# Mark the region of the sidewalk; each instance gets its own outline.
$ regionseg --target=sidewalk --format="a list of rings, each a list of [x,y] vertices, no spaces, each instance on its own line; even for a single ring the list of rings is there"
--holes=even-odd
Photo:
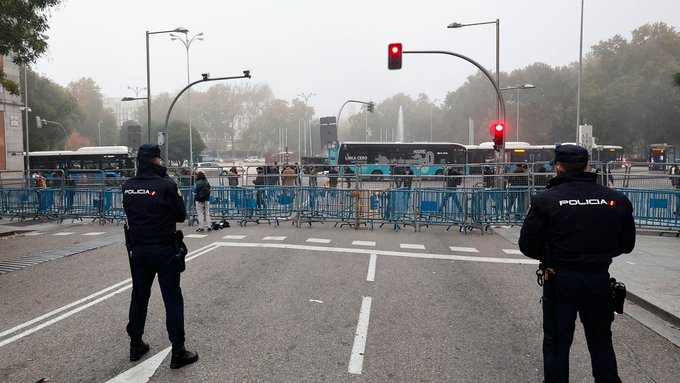
[[[627,286],[627,300],[638,305],[675,326],[680,328],[680,238],[672,236],[662,236],[657,232],[644,231],[638,230],[635,248],[630,254],[624,254],[614,259],[610,269],[610,275]],[[494,231],[516,245],[518,240],[521,227],[510,227],[494,228]]]

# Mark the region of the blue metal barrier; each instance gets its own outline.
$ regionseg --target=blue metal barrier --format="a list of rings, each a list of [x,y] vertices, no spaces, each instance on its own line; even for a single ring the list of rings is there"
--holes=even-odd
[[[618,189],[623,193],[631,200],[633,207],[633,213],[638,227],[671,229],[676,230],[680,228],[680,190],[654,190],[632,189]]]

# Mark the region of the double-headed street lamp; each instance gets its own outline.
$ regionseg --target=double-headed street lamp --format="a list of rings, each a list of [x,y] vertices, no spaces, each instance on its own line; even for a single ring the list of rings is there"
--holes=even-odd
[[[491,21],[465,24],[455,22],[448,25],[447,28],[460,28],[470,26],[482,25],[489,24],[496,24],[496,84],[500,87],[499,66],[499,57],[500,35],[500,20],[496,19],[495,21]],[[500,104],[501,102],[500,97],[497,102],[497,121],[500,117]]]
[[[520,142],[519,141],[519,113],[520,115],[519,100],[520,90],[527,89],[533,89],[536,87],[529,83],[521,85],[517,85],[513,87],[508,87],[500,88],[501,91],[508,90],[516,90],[516,127],[515,125],[516,133],[516,141]]]
[[[203,40],[202,32],[195,35],[191,38],[188,38],[188,35],[185,31],[183,38],[173,33],[170,34],[171,40],[175,40],[179,41],[184,45],[186,49],[187,71],[187,84],[191,83],[190,82],[190,68],[189,53],[189,49],[193,41],[198,40]],[[192,124],[191,103],[191,99],[190,95],[192,90],[188,89],[187,98],[188,96],[188,107],[189,129],[189,140],[190,152],[189,167],[193,169],[193,154],[192,131]]]
[[[151,142],[150,136],[151,114],[151,100],[150,77],[150,70],[149,47],[149,35],[153,34],[170,33],[188,33],[187,28],[179,27],[172,30],[156,31],[150,32],[146,30],[146,66],[147,88],[146,86],[147,94],[147,143]]]

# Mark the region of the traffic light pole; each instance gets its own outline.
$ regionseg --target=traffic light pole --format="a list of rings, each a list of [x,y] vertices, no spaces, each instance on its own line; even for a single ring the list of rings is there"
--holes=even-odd
[[[505,103],[498,83],[486,69],[474,60],[461,54],[447,51],[405,51],[404,49],[403,54],[442,54],[454,56],[460,58],[469,62],[476,66],[490,80],[496,91],[497,97],[497,104],[500,105],[500,109],[503,119],[504,124],[506,120],[506,114]],[[503,145],[501,145],[500,152],[501,162],[503,162],[505,158],[505,135],[504,133]],[[504,163],[500,168],[499,174],[503,174],[504,170]]]

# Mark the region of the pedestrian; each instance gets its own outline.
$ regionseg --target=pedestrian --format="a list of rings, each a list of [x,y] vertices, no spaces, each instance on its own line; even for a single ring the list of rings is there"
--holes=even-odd
[[[255,186],[256,192],[256,205],[257,209],[266,209],[266,198],[265,191],[264,187],[267,185],[267,181],[265,173],[266,168],[262,167],[257,167],[256,169],[257,175],[253,182]]]
[[[457,211],[447,212],[449,214],[455,214],[457,213],[460,218],[464,217],[464,210],[460,199],[464,193],[456,190],[462,183],[463,178],[460,172],[453,166],[449,166],[446,170],[445,185],[446,189],[442,205],[440,208],[440,212],[447,211],[447,206],[450,206],[448,201],[453,201],[453,202]]]
[[[237,168],[233,165],[229,170],[227,175],[228,181],[228,185],[231,187],[237,187],[239,184],[239,176]]]
[[[614,318],[612,296],[608,269],[613,257],[633,251],[635,243],[635,227],[632,204],[628,198],[621,193],[597,184],[597,175],[586,171],[589,151],[576,145],[561,145],[556,148],[554,162],[557,176],[549,180],[546,191],[534,195],[520,234],[519,247],[524,255],[542,262],[543,278],[539,280],[543,283],[543,334],[544,382],[569,382],[569,351],[572,343],[577,312],[583,325],[592,363],[592,374],[596,382],[620,382],[612,340],[611,324]]]
[[[515,168],[508,176],[508,183],[509,189],[508,193],[509,199],[509,205],[507,213],[511,214],[514,207],[515,211],[515,219],[519,220],[526,210],[527,206],[526,202],[529,191],[528,188],[528,179],[529,175],[525,164],[518,164]]]
[[[212,223],[210,215],[210,185],[203,171],[197,171],[196,176],[196,181],[193,187],[195,205],[198,222],[197,232],[212,231]]]
[[[351,188],[352,178],[353,178],[355,173],[354,172],[350,166],[345,166],[343,169],[344,176],[347,187],[349,189]]]
[[[178,368],[198,361],[198,353],[185,350],[184,312],[182,292],[180,286],[180,274],[183,270],[184,258],[176,256],[182,252],[182,243],[177,238],[176,223],[186,220],[186,212],[182,196],[177,186],[170,178],[165,167],[161,166],[160,151],[159,145],[145,144],[139,147],[137,158],[138,166],[136,175],[125,182],[122,187],[123,195],[123,204],[129,228],[126,232],[126,243],[128,250],[133,286],[127,328],[127,332],[131,339],[129,357],[132,362],[138,360],[151,348],[142,338],[144,330],[152,284],[157,273],[166,313],[166,326],[172,347],[171,368]]]
[[[337,168],[333,166],[329,168],[327,176],[328,176],[328,181],[330,189],[331,188],[337,188],[338,186],[338,172]]]
[[[297,175],[295,171],[290,165],[286,165],[281,174],[282,184],[282,186],[291,187],[295,186],[296,182]]]
[[[412,185],[414,173],[411,167],[408,166],[404,168],[404,171],[403,184],[405,188],[410,189],[412,188]]]

